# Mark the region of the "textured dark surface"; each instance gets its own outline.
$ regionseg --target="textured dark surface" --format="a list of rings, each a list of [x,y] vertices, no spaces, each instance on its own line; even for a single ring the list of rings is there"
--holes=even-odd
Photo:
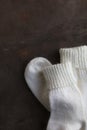
[[[59,58],[58,49],[61,47],[68,47],[80,45],[87,44],[87,0],[0,0],[0,130],[45,130],[46,128],[48,118],[49,114],[37,100],[28,88],[25,82],[23,74],[26,65],[33,57],[43,56],[49,59],[53,63],[59,62]]]

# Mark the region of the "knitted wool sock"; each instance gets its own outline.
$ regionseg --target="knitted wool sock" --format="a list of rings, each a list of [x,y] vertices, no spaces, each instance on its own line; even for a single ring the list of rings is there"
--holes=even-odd
[[[77,74],[78,81],[78,85],[81,92],[83,96],[84,102],[87,109],[87,46],[82,46],[78,47],[68,48],[60,49],[60,56],[61,62],[64,62],[62,63],[69,61],[71,61],[74,68],[75,66]],[[87,117],[87,114],[86,115]]]
[[[65,63],[63,64],[59,64],[51,66],[48,67],[42,70],[44,76],[46,81],[46,85],[49,90],[49,94],[50,108],[51,112],[49,121],[48,122],[47,130],[83,130],[84,127],[85,129],[85,121],[84,110],[84,106],[83,104],[81,95],[79,90],[77,86],[77,81],[73,73],[72,67],[71,63]]]
[[[45,58],[41,57],[37,57],[30,61],[26,67],[24,74],[25,79],[28,86],[31,90],[32,92],[35,96],[40,102],[47,110],[50,110],[49,99],[48,97],[49,93],[49,92],[45,85],[45,81],[43,76],[41,72],[43,68],[47,67],[48,66],[53,65]]]

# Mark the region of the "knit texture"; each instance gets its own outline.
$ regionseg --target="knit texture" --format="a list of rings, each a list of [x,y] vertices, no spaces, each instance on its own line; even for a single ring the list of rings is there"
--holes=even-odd
[[[83,97],[83,101],[85,105],[85,108],[87,109],[87,50],[87,46],[78,46],[80,47],[66,48],[61,48],[60,51],[60,55],[61,63],[67,62],[68,61],[72,63],[74,69],[75,68],[76,70],[77,78],[78,82],[78,86],[80,90]],[[86,109],[86,115],[85,113],[86,117],[87,117],[87,110]]]
[[[71,48],[62,48],[59,50],[60,54],[60,57],[61,63],[69,61],[71,61],[74,66],[78,68],[87,68],[87,46],[84,45],[84,46],[75,47]]]
[[[47,82],[47,87],[50,87],[47,89],[52,89],[61,87],[62,88],[68,86],[69,87],[73,87],[73,85],[76,86],[77,81],[72,70],[72,66],[70,62],[67,63],[62,64],[58,64],[54,65],[48,67],[47,66],[45,70],[44,68],[43,74],[45,75]]]
[[[46,82],[46,86],[49,90],[49,96],[50,108],[51,112],[47,127],[47,130],[79,130],[84,128],[82,127],[86,127],[83,125],[87,123],[86,122],[84,112],[84,105],[82,101],[82,97],[79,90],[77,86],[77,81],[74,75],[73,70],[71,63],[67,62],[68,63],[64,63],[51,66],[47,67],[46,68],[42,70],[43,75],[45,78]]]

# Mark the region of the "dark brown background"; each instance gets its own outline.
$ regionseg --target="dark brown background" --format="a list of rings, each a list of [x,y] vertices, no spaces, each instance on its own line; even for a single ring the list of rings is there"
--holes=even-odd
[[[41,104],[37,100],[33,95],[27,86],[25,82],[23,74],[27,63],[34,57],[43,56],[49,59],[53,63],[59,62],[59,58],[58,49],[61,47],[68,47],[80,45],[87,44],[87,0],[0,0],[0,130],[45,130],[49,116],[49,114]]]

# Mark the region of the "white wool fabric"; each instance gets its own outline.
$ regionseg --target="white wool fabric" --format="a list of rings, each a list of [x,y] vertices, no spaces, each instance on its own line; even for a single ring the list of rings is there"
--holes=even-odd
[[[55,64],[57,65],[52,65],[43,69],[42,71],[44,78],[45,76],[46,83],[46,87],[47,87],[49,91],[49,95],[50,109],[51,111],[50,116],[47,127],[47,130],[85,130],[86,126],[85,110],[83,109],[85,108],[84,105],[81,93],[80,92],[77,85],[77,80],[73,72],[72,64],[69,62],[65,62],[67,63]]]
[[[68,61],[72,62],[73,65],[77,68],[78,68],[82,69],[87,68],[87,46],[86,45],[82,46],[69,48],[62,48],[59,50],[60,54],[60,59],[61,63],[67,62]]]
[[[78,82],[78,86],[82,94],[84,103],[87,110],[87,46],[85,45],[83,46],[76,47],[70,48],[61,48],[60,51],[60,55],[61,63],[66,63],[64,62],[70,61],[75,69],[76,69],[77,78]],[[86,116],[87,118],[87,113]]]
[[[32,59],[27,65],[25,69],[24,75],[25,79],[26,82],[29,88],[32,92],[34,95],[46,109],[50,111],[49,98],[48,99],[49,92],[45,85],[45,81],[43,76],[42,73],[42,69],[48,66],[52,65],[51,62],[46,59],[47,58],[42,57],[39,57]]]

